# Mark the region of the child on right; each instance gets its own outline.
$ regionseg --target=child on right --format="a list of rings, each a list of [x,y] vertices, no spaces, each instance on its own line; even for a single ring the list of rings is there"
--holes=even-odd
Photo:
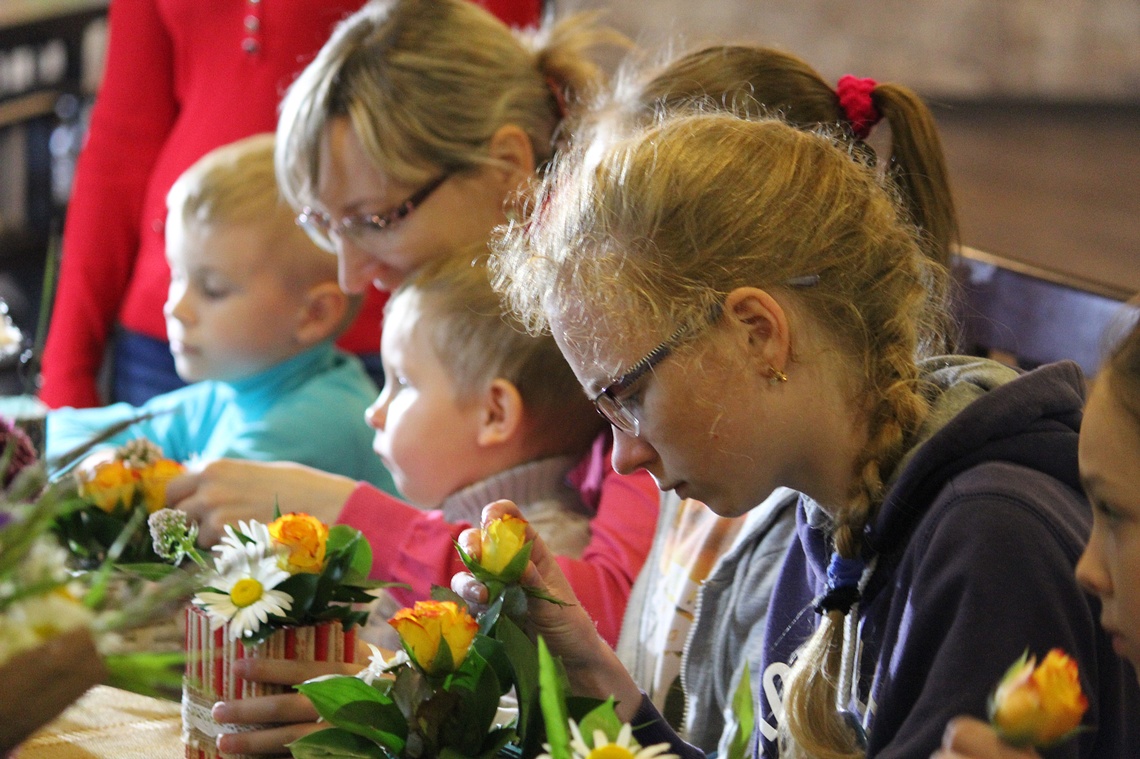
[[[1130,661],[1134,670],[1140,665],[1140,324],[1134,311],[1132,328],[1111,351],[1091,391],[1084,414],[1079,443],[1079,461],[1082,484],[1094,508],[1091,537],[1075,569],[1078,581],[1101,600],[1101,623],[1112,636],[1114,651]],[[960,717],[949,723],[941,750],[931,759],[1036,759],[1036,752],[1016,749],[1004,744],[989,726],[976,718]]]

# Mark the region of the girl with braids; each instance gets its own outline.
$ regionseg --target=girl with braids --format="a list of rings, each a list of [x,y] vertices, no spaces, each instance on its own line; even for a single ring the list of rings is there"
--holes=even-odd
[[[722,518],[697,501],[664,498],[651,553],[630,597],[617,650],[632,675],[671,724],[683,728],[686,739],[704,749],[724,753],[739,727],[731,706],[746,665],[750,667],[750,681],[757,696],[761,695],[763,630],[770,592],[795,527],[795,493],[781,488],[744,517]],[[613,117],[648,124],[656,113],[694,104],[749,113],[779,113],[791,125],[807,131],[829,129],[852,141],[857,159],[875,165],[877,155],[865,141],[881,116],[889,122],[891,138],[885,161],[909,215],[924,231],[925,251],[936,261],[946,266],[957,244],[957,223],[943,155],[931,112],[913,92],[902,86],[844,76],[835,89],[804,61],[789,53],[757,46],[721,45],[700,48],[654,69],[622,75],[610,102],[598,109],[601,128]]]
[[[1131,328],[1110,352],[1092,390],[1085,409],[1079,444],[1080,473],[1086,492],[1094,507],[1092,534],[1076,569],[1077,581],[1101,599],[1103,625],[1114,637],[1114,648],[1132,663],[1134,671],[1140,666],[1140,484],[1140,326],[1134,301],[1130,310]],[[965,716],[951,722],[945,734],[943,748],[933,759],[1030,759],[1039,756],[1028,750],[1017,750],[1003,743],[986,723]]]
[[[298,223],[338,259],[340,286],[350,293],[395,288],[422,264],[485,244],[495,226],[506,221],[516,196],[531,180],[537,167],[550,159],[579,102],[591,97],[603,78],[588,56],[594,46],[621,40],[583,17],[571,17],[528,35],[516,34],[486,11],[464,0],[392,0],[370,3],[343,22],[285,95],[278,127],[277,173],[285,196],[299,210]],[[408,583],[412,591],[393,591],[401,603],[427,598],[432,584],[444,584],[460,566],[453,542],[465,525],[446,522],[439,511],[424,512],[363,483],[293,464],[218,460],[168,484],[167,500],[201,521],[203,542],[218,540],[225,524],[242,519],[269,519],[274,503],[359,528],[374,545],[373,578]],[[608,464],[609,431],[604,432],[567,478],[591,512],[590,541],[579,558],[559,558],[605,638],[615,641],[629,591],[651,543],[659,498],[648,475],[617,476]],[[296,695],[226,702],[215,709],[214,718],[228,723],[307,722],[311,723],[221,736],[220,750],[238,754],[280,751],[282,744],[315,727],[316,714],[303,696]],[[322,672],[289,670],[267,662],[245,661],[242,678],[294,683]],[[415,377],[401,377],[393,391],[409,400],[422,390]]]
[[[756,738],[765,757],[925,757],[935,750],[950,715],[983,713],[990,688],[1022,651],[1062,647],[1078,660],[1090,702],[1086,732],[1056,756],[1140,756],[1137,685],[1097,622],[1095,603],[1072,577],[1092,517],[1076,481],[1076,446],[1083,388],[1080,370],[1069,362],[1022,374],[982,359],[929,355],[943,320],[933,284],[946,273],[922,254],[912,227],[869,168],[852,159],[845,144],[771,120],[749,121],[725,114],[689,114],[565,158],[547,179],[530,223],[510,226],[493,259],[500,287],[531,327],[549,326],[581,384],[615,429],[614,466],[619,472],[647,468],[662,489],[703,501],[722,517],[744,514],[781,484],[800,491],[796,535],[783,564],[769,608]],[[529,622],[563,660],[574,693],[602,698],[612,695],[642,746],[669,740],[683,757],[703,755],[673,735],[577,606],[532,601]],[[573,594],[540,540],[524,581],[568,602]],[[461,573],[451,586],[474,603],[486,598],[485,587]],[[484,510],[485,521],[514,508],[501,501]],[[464,548],[480,553],[478,532],[462,534]]]

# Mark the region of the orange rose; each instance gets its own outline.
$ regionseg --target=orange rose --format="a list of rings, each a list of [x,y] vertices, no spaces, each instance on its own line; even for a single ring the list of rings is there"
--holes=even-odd
[[[163,458],[156,461],[139,470],[139,475],[142,494],[148,513],[153,513],[165,507],[166,503],[165,499],[166,487],[170,480],[184,473],[185,468],[182,464],[172,460]]]
[[[429,675],[440,675],[455,671],[463,662],[479,628],[478,622],[463,608],[451,601],[418,601],[412,609],[403,609],[389,620],[389,624],[395,628],[411,658]],[[450,667],[445,660],[437,661],[440,657],[441,641],[447,646],[450,656]]]
[[[281,516],[268,525],[270,537],[286,551],[279,562],[281,568],[292,574],[321,572],[324,566],[329,529],[324,523],[312,516],[304,513],[292,513]]]
[[[1035,658],[1025,654],[1009,669],[999,684],[991,700],[990,713],[992,723],[1005,740],[1015,746],[1028,746],[1047,747],[1065,738],[1079,726],[1088,705],[1087,697],[1082,693],[1077,663],[1059,649],[1052,649],[1038,667]]]
[[[121,504],[130,506],[134,496],[137,480],[137,473],[132,470],[122,461],[113,460],[97,464],[93,470],[82,471],[77,474],[79,482],[79,492],[80,496],[91,501],[102,510],[111,513]]]
[[[508,577],[503,575],[518,553],[528,544],[525,537],[528,524],[526,520],[507,514],[500,518],[493,520],[482,528],[480,565],[490,573],[499,577],[506,582],[516,581],[526,566],[520,567]]]

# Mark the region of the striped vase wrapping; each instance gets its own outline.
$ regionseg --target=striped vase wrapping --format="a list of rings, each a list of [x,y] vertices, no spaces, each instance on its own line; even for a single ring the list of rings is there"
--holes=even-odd
[[[291,692],[292,686],[249,682],[233,676],[232,663],[240,658],[256,658],[307,661],[354,662],[355,629],[345,630],[339,621],[315,625],[280,629],[260,643],[248,646],[229,637],[227,624],[212,632],[208,613],[191,605],[186,612],[185,644],[187,656],[183,687],[182,710],[183,722],[182,735],[186,759],[213,759],[220,756],[216,748],[216,739],[219,734],[254,729],[249,726],[217,723],[210,714],[215,702]],[[257,729],[269,726],[260,724]]]

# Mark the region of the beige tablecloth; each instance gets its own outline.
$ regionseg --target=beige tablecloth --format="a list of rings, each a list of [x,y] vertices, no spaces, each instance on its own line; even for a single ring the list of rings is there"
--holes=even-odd
[[[176,703],[146,697],[106,686],[96,686],[52,722],[33,735],[15,753],[15,759],[179,759],[185,755],[181,739],[181,723],[180,706]]]

